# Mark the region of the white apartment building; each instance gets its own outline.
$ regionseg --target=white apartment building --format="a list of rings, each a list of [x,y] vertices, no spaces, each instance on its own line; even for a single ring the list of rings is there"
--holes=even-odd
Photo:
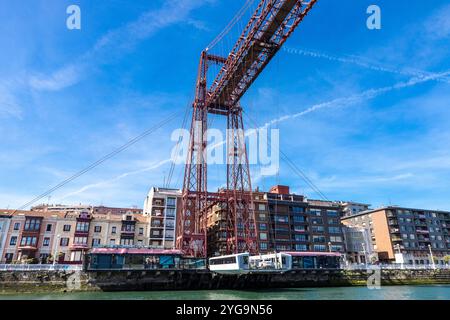
[[[175,245],[176,231],[176,217],[177,209],[181,204],[181,199],[182,191],[178,189],[161,188],[157,187],[152,187],[147,196],[144,203],[144,215],[149,216],[149,226],[148,230],[149,246],[156,248],[173,249]]]

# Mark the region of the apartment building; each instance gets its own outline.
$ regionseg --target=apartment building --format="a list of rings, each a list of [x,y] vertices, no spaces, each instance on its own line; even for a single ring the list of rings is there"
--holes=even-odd
[[[181,190],[175,189],[152,187],[149,192],[144,202],[144,206],[143,215],[149,217],[149,226],[147,236],[149,240],[149,246],[155,248],[173,249],[175,245],[176,218],[177,210],[181,205]]]
[[[405,208],[393,206],[389,206],[367,211],[351,216],[342,218],[342,223],[347,226],[366,229],[370,235],[372,250],[376,253],[378,261],[387,263],[391,262],[414,264],[424,264],[439,263],[444,263],[443,256],[450,254],[450,239],[449,235],[450,227],[450,212],[423,209]]]
[[[5,247],[11,219],[11,215],[7,212],[1,212],[0,210],[0,261],[3,254],[3,252]]]
[[[343,216],[349,216],[357,214],[361,212],[366,211],[370,209],[370,204],[361,203],[349,201],[340,201],[338,202],[342,208],[343,214]]]
[[[335,202],[308,199],[300,195],[291,194],[288,186],[274,186],[270,190],[266,195],[268,201],[270,220],[269,251],[308,251],[321,252],[326,251],[341,252],[345,252],[345,245],[340,220],[341,216],[343,215],[342,208],[339,203]]]
[[[82,263],[84,254],[93,247],[104,246],[145,246],[148,242],[149,218],[142,215],[136,214],[131,211],[121,215],[109,212],[105,214],[93,214],[89,212],[81,212],[70,210],[66,212],[51,211],[33,211],[5,212],[0,218],[2,229],[7,226],[7,231],[3,232],[1,252],[0,263],[10,263],[14,261],[41,263],[47,263],[53,260],[54,255],[59,263],[75,264]]]
[[[362,264],[371,263],[377,261],[377,256],[373,249],[371,242],[371,236],[369,230],[364,228],[358,227],[343,226],[343,233],[345,244],[346,251],[345,256],[345,262],[352,264],[354,263],[358,264]]]
[[[18,260],[24,261],[26,260],[38,262],[46,261],[51,254],[52,247],[54,246],[54,237],[59,214],[54,212],[38,213],[30,211],[18,211],[14,213],[11,209],[8,213],[10,217],[9,227],[4,241],[4,245],[2,254],[0,261],[7,263]]]
[[[207,216],[207,250],[210,256],[217,256],[227,254],[227,215],[228,211],[226,203],[218,203],[212,207]],[[268,251],[268,225],[267,202],[264,198],[264,193],[256,191],[252,193],[253,199],[253,208],[256,221],[256,233],[251,233],[250,236],[254,244],[254,246],[259,245],[259,252],[264,253]],[[237,225],[238,234],[238,238],[244,238],[242,225]],[[251,229],[254,223],[254,222],[250,221]]]

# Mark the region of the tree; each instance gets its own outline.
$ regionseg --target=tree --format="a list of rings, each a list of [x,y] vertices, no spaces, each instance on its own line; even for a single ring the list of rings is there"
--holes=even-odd
[[[450,255],[445,255],[443,259],[446,264],[450,264]]]

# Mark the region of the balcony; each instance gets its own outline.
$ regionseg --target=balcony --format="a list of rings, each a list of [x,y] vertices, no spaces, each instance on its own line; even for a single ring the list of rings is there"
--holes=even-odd
[[[73,244],[69,247],[71,251],[72,250],[82,250],[89,249],[89,246],[86,244],[79,243],[77,244]]]
[[[388,221],[388,225],[393,226],[397,226],[398,224],[398,220],[396,219],[389,219]]]

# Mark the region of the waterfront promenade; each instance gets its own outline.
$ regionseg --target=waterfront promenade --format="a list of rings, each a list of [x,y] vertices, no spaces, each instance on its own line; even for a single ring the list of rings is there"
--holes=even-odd
[[[344,269],[303,269],[284,272],[272,272],[240,274],[219,274],[213,273],[208,270],[176,270],[172,269],[142,270],[122,270],[96,271],[86,272],[72,266],[63,267],[59,266],[53,271],[49,265],[45,270],[26,270],[21,266],[15,266],[17,270],[0,270],[0,293],[4,294],[19,293],[56,292],[84,292],[152,291],[203,290],[267,290],[287,288],[330,287],[404,285],[450,285],[450,268],[440,268],[433,269],[427,268],[405,269],[394,268]]]

